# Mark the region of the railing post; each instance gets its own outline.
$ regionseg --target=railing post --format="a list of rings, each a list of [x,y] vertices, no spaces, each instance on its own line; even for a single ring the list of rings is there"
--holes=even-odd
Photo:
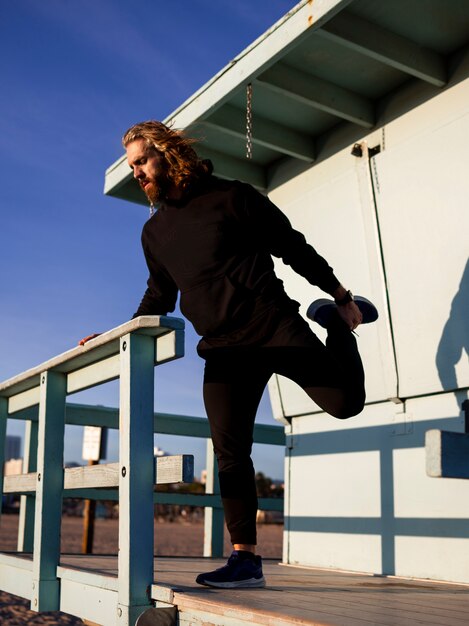
[[[6,436],[6,431],[8,411],[8,402],[7,398],[0,397],[0,519],[3,500],[3,484],[4,468],[5,458]]]
[[[36,500],[35,495],[21,495],[19,517],[18,538],[17,549],[21,552],[33,552],[35,509],[35,504]],[[29,420],[26,422],[25,433],[23,468],[23,473],[37,472],[38,427],[38,421],[33,421]]]
[[[120,349],[120,401],[119,448],[120,469],[119,482],[119,547],[118,566],[119,570],[117,624],[124,626],[134,625],[138,616],[150,606],[150,590],[153,579],[154,532],[153,527],[153,485],[154,473],[153,440],[155,341],[152,337],[136,334],[127,334],[121,338]]]
[[[224,549],[224,516],[223,509],[219,507],[206,507],[204,513],[204,550],[203,555],[206,557],[222,557]],[[207,442],[206,459],[206,472],[207,472],[205,489],[207,493],[220,495],[217,460],[214,453],[212,441],[208,438]]]
[[[31,608],[36,611],[51,611],[59,609],[59,583],[57,577],[57,568],[60,558],[60,533],[62,506],[63,478],[63,456],[66,394],[66,376],[60,372],[48,371],[40,374],[40,394],[37,461],[37,474],[33,564],[33,588]]]

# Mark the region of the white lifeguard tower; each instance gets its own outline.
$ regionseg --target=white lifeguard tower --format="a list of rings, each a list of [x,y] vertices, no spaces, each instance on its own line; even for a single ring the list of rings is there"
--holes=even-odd
[[[290,563],[469,583],[469,482],[461,480],[433,480],[426,475],[425,432],[433,429],[465,433],[466,424],[462,407],[469,385],[469,49],[469,3],[465,0],[392,0],[330,0],[300,3],[165,120],[202,138],[200,152],[213,160],[217,176],[242,178],[266,193],[331,264],[341,280],[355,292],[372,298],[380,312],[378,324],[358,330],[367,378],[367,405],[361,416],[341,424],[323,414],[297,386],[279,376],[270,382],[270,395],[276,419],[286,424],[287,440],[286,470],[287,486],[284,561]],[[106,193],[135,201],[144,200],[122,158],[106,171]],[[301,303],[303,314],[311,299],[322,296],[280,262],[276,267],[290,295]],[[427,444],[438,448],[441,437],[432,433]],[[429,462],[439,454],[432,447]],[[456,441],[466,450],[464,436]]]

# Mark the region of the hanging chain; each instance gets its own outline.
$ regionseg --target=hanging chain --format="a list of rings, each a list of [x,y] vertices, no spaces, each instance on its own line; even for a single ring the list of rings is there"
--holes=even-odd
[[[252,85],[250,82],[247,86],[247,90],[246,95],[247,99],[246,110],[246,159],[252,159]]]
[[[371,159],[374,176],[375,188],[377,194],[381,193],[380,192],[380,187],[376,162],[376,155],[374,155]]]

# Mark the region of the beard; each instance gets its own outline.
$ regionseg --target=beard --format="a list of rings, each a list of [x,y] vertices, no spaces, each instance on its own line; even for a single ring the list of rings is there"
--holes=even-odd
[[[165,174],[161,174],[158,178],[150,179],[149,183],[144,187],[140,185],[148,199],[150,204],[154,205],[164,199],[169,188],[170,182]]]

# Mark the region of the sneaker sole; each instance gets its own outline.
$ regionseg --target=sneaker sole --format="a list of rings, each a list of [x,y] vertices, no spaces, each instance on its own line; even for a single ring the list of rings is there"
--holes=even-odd
[[[309,319],[317,323],[322,327],[327,329],[327,323],[333,311],[337,309],[335,302],[327,299],[319,299],[310,305],[307,310],[306,315]],[[362,324],[374,323],[379,317],[378,311],[371,301],[361,296],[356,296],[355,301],[363,316]],[[322,308],[324,308],[326,314],[317,315],[318,311]]]
[[[332,312],[338,308],[335,302],[327,299],[320,299],[315,301],[309,306],[307,310],[306,315],[310,320],[317,323],[324,328],[327,328],[327,322]],[[320,315],[317,319],[316,317],[318,310],[323,307],[327,307],[326,311],[327,311],[326,315]]]
[[[355,301],[363,316],[363,324],[372,323],[378,319],[379,315],[378,311],[372,302],[365,298],[361,296],[357,296]]]
[[[240,581],[218,582],[214,582],[202,581],[198,583],[205,586],[219,588],[261,588],[265,587],[266,583],[265,578],[263,577],[259,579],[253,578],[249,579]]]

